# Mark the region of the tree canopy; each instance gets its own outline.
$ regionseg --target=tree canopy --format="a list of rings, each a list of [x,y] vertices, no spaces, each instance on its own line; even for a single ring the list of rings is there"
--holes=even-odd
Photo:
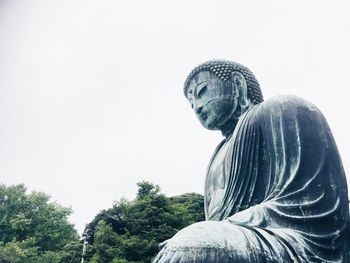
[[[111,208],[100,211],[86,227],[83,236],[88,243],[87,253],[84,257],[86,263],[144,263],[151,262],[153,257],[158,253],[158,244],[172,237],[176,232],[192,223],[204,220],[203,205],[203,196],[195,193],[189,193],[169,198],[160,192],[160,186],[144,181],[137,184],[138,188],[136,198],[131,201],[124,199],[115,202]],[[50,201],[50,197],[44,193],[34,191],[28,194],[26,187],[22,184],[10,186],[0,185],[0,263],[79,263],[81,259],[82,243],[73,225],[68,221],[68,217],[72,213],[71,209]]]
[[[160,186],[144,181],[137,184],[138,189],[136,198],[132,201],[122,199],[114,204],[112,208],[104,210],[97,214],[93,221],[86,226],[84,233],[85,238],[90,243],[87,258],[88,262],[93,263],[111,262],[115,263],[140,262],[150,262],[158,251],[158,244],[163,241],[170,238],[179,230],[195,222],[204,220],[203,205],[203,196],[195,193],[189,193],[173,197],[168,197],[160,193]]]
[[[27,194],[25,186],[21,184],[8,187],[0,183],[0,263],[24,263],[28,262],[47,263],[79,262],[80,256],[77,252],[80,248],[79,238],[73,225],[69,223],[68,216],[72,213],[71,209],[62,206],[54,202],[50,202],[50,197],[44,193],[40,192],[34,192]]]

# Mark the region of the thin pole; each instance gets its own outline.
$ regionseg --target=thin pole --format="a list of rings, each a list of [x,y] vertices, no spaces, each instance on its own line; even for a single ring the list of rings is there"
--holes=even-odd
[[[85,239],[84,237],[83,249],[82,254],[82,258],[81,263],[84,263],[84,257],[86,254],[87,245],[88,243]]]

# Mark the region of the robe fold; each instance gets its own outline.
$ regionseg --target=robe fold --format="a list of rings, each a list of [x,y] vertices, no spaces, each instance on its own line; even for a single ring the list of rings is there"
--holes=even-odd
[[[233,134],[218,146],[209,165],[205,189],[205,210],[206,220],[230,222],[240,234],[235,235],[236,243],[245,243],[253,249],[236,257],[236,262],[347,262],[345,254],[349,232],[349,217],[347,187],[344,171],[336,145],[327,123],[321,112],[313,104],[294,96],[279,96],[257,105],[241,116]]]

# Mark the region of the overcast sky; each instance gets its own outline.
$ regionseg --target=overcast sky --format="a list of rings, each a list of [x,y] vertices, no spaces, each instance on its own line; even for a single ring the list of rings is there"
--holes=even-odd
[[[173,195],[189,192],[203,193],[205,171],[212,152],[221,139],[220,133],[206,130],[200,126],[183,95],[183,81],[194,66],[209,59],[220,58],[237,61],[249,67],[257,76],[266,99],[279,94],[294,94],[314,102],[326,116],[335,137],[347,174],[350,179],[350,99],[350,28],[349,1],[292,0],[220,1],[191,0],[69,1],[0,1],[0,181],[8,185],[23,183],[31,190],[44,191],[52,196],[52,200],[75,209],[71,219],[81,234],[86,223],[90,222],[99,210],[111,207],[113,202],[123,197],[134,198],[137,189],[136,183],[144,179],[160,185],[164,194]]]

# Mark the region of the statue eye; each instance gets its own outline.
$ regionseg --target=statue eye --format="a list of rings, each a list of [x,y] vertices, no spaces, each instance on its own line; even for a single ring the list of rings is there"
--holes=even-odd
[[[199,86],[201,87],[197,88],[197,97],[200,97],[207,91],[208,87],[207,85],[202,85],[204,86]]]

